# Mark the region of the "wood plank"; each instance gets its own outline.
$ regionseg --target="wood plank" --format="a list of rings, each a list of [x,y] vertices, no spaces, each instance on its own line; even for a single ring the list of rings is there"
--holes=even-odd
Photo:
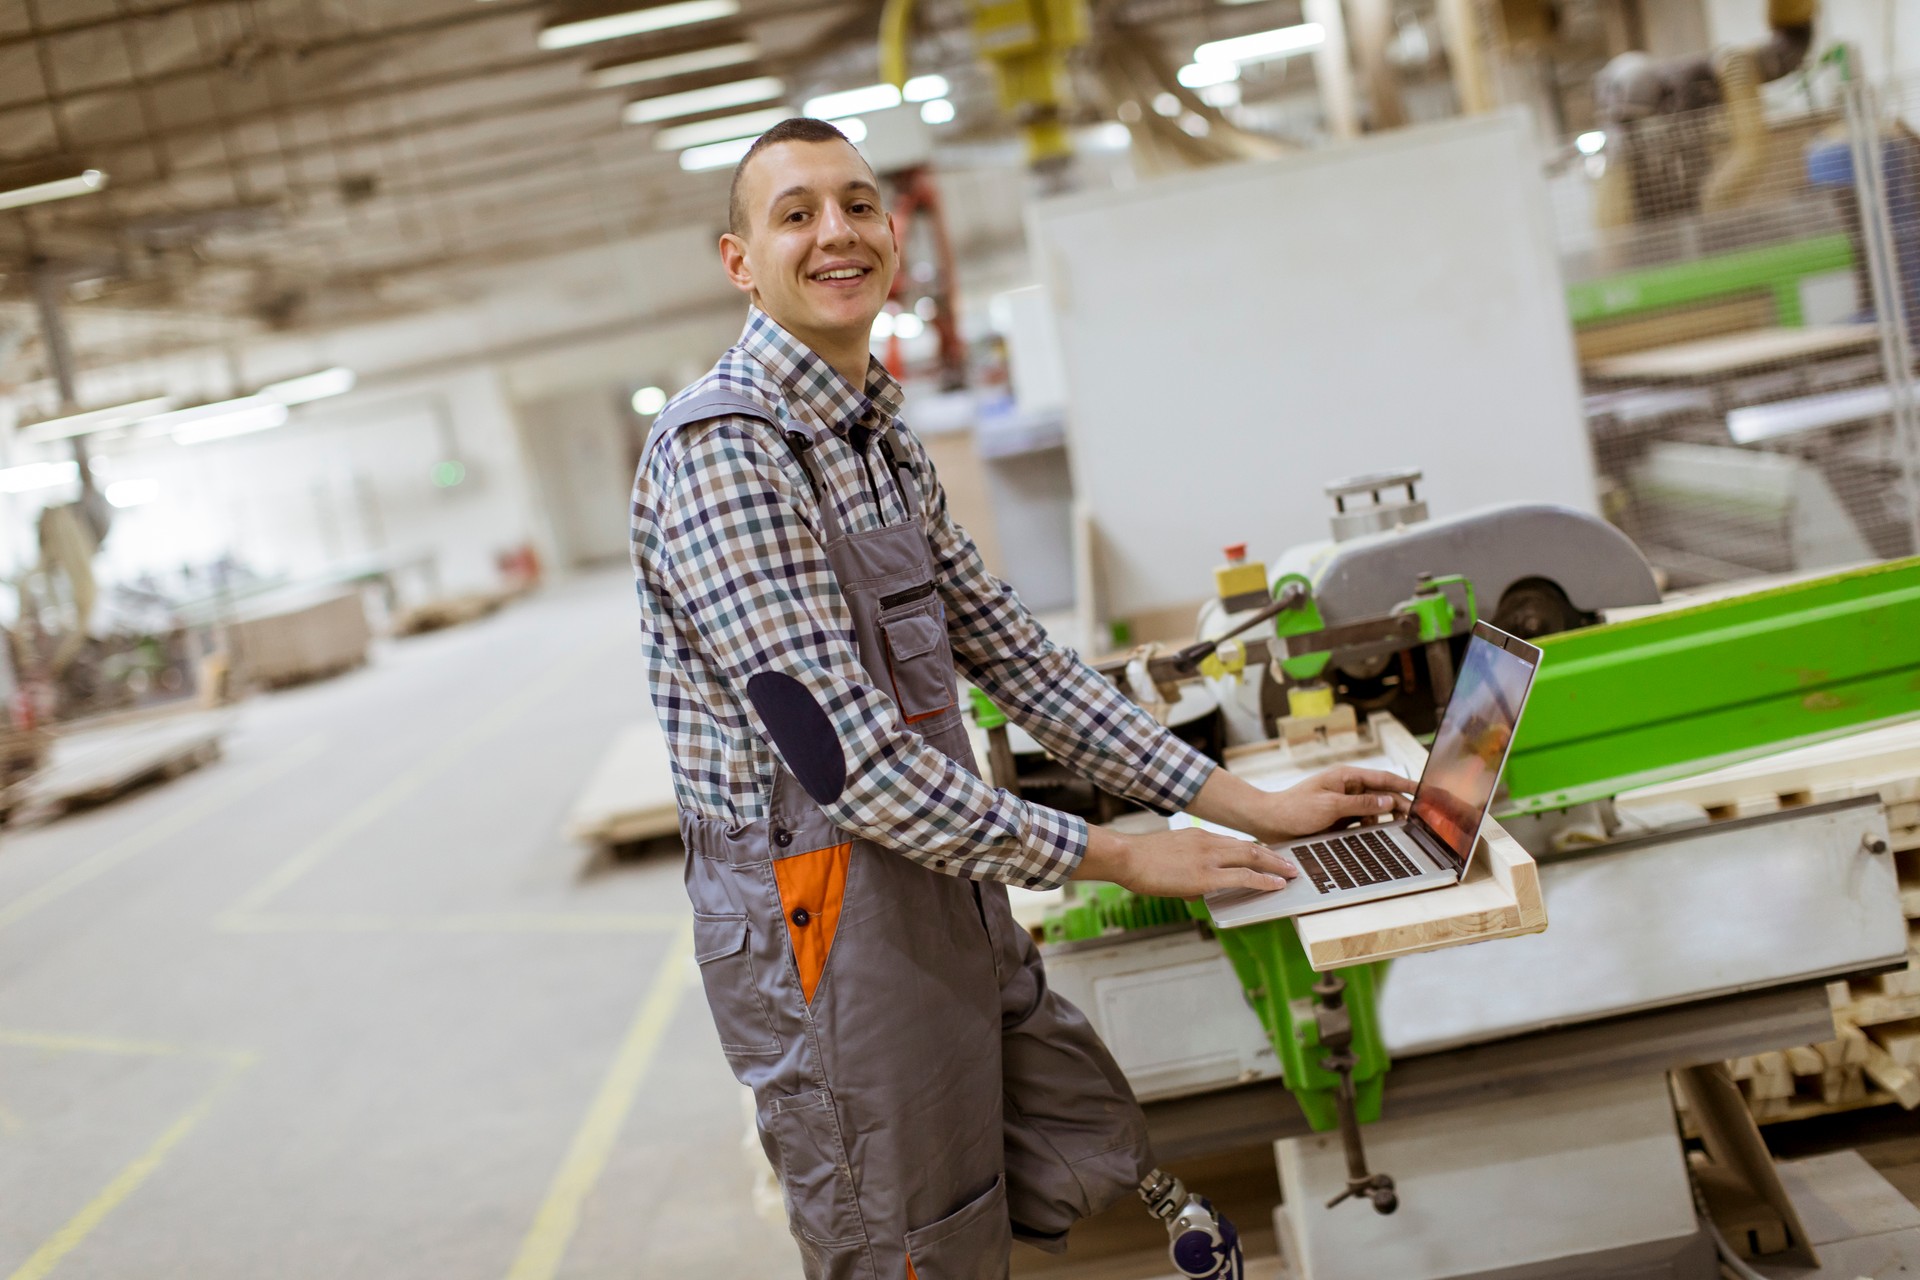
[[[570,838],[605,845],[621,844],[677,832],[678,814],[666,741],[656,722],[650,719],[622,730],[609,748],[571,809],[564,829]]]
[[[1471,943],[1540,932],[1549,926],[1534,859],[1495,822],[1488,820],[1467,878],[1459,885],[1298,917],[1295,924],[1313,969],[1324,970]],[[1403,775],[1417,778],[1425,765],[1426,752],[1402,725],[1387,714],[1370,717],[1377,742]]]
[[[1710,809],[1778,805],[1778,797],[1805,792],[1826,799],[1876,792],[1897,808],[1913,801],[1920,774],[1920,720],[1912,720],[1745,762],[1686,778],[1620,794],[1615,803],[1629,809],[1643,804],[1684,802]],[[1892,828],[1920,826],[1920,822],[1910,818],[1907,822],[1889,821]]]
[[[1592,377],[1649,381],[1683,380],[1716,377],[1777,362],[1804,360],[1866,348],[1877,341],[1875,326],[1864,324],[1755,329],[1665,345],[1587,361],[1583,370]]]
[[[32,817],[103,803],[144,784],[169,778],[218,758],[230,718],[226,713],[183,711],[171,716],[57,735],[52,740],[47,767],[7,789],[3,803],[6,809]]]
[[[1877,1044],[1868,1040],[1865,1073],[1876,1085],[1890,1094],[1908,1111],[1920,1105],[1920,1075],[1894,1061],[1890,1054]]]

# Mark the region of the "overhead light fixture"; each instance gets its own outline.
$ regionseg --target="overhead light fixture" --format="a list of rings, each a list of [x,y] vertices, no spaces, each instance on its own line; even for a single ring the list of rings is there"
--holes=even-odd
[[[171,409],[174,403],[171,397],[161,396],[42,420],[24,425],[21,429],[22,439],[34,442],[44,442],[81,436],[125,426]]]
[[[751,148],[757,137],[747,137],[691,147],[681,153],[679,163],[681,170],[689,172],[697,172],[734,165],[742,159]]]
[[[79,475],[78,464],[70,459],[66,461],[31,463],[0,469],[0,492],[16,494],[57,487],[77,481]]]
[[[283,380],[263,386],[256,394],[261,399],[283,405],[295,405],[346,393],[352,390],[357,380],[354,371],[343,366],[335,366],[315,373]]]
[[[902,100],[901,90],[890,84],[877,84],[823,95],[807,100],[802,114],[818,119],[833,120],[899,106]]]
[[[778,99],[785,93],[786,85],[778,77],[764,76],[637,100],[628,103],[622,118],[629,123],[652,123],[673,118]]]
[[[140,478],[114,482],[106,486],[104,496],[111,506],[122,509],[147,504],[157,499],[159,491],[159,481],[155,478]]]
[[[1175,77],[1182,86],[1195,90],[1238,80],[1240,73],[1238,64],[1232,62],[1195,62],[1180,68]]]
[[[624,6],[613,12],[552,22],[540,31],[537,41],[539,47],[548,50],[561,49],[685,25],[737,16],[739,9],[738,0],[678,0],[678,2],[645,6]]]
[[[596,88],[608,88],[700,72],[750,62],[759,56],[759,48],[753,41],[739,41],[726,44],[636,60],[609,63],[594,67],[589,74],[589,83]]]
[[[936,98],[922,104],[920,110],[921,120],[930,125],[937,125],[951,122],[955,117],[955,109],[951,101],[943,98]]]
[[[773,108],[660,129],[654,136],[654,145],[661,150],[677,150],[705,144],[757,136],[789,117],[791,113],[784,108]]]
[[[1325,40],[1325,29],[1318,23],[1305,23],[1207,43],[1196,48],[1193,59],[1196,64],[1225,63],[1244,64],[1284,58],[1319,47]]]
[[[653,385],[638,388],[631,397],[631,405],[635,413],[641,416],[654,416],[664,408],[668,398],[664,389]]]
[[[1597,130],[1580,133],[1575,140],[1575,146],[1583,155],[1592,156],[1604,149],[1606,142],[1606,132]]]
[[[905,101],[912,103],[918,103],[946,97],[951,89],[945,77],[937,74],[928,74],[908,79],[902,89],[902,95]]]
[[[280,427],[288,421],[288,408],[282,404],[260,401],[249,404],[234,400],[228,403],[225,411],[175,427],[170,432],[172,439],[179,445],[190,445]]]
[[[8,168],[0,173],[0,209],[9,209],[94,193],[106,187],[109,178],[103,171],[78,164],[54,161]]]

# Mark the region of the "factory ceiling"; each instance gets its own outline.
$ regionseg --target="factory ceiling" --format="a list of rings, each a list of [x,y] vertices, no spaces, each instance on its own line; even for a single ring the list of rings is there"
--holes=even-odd
[[[105,340],[141,350],[229,341],[249,333],[307,331],[463,301],[498,267],[695,222],[712,222],[721,206],[727,171],[683,172],[676,151],[661,149],[663,129],[875,82],[882,0],[706,0],[738,11],[732,17],[568,46],[549,30],[571,20],[645,8],[646,0],[0,0],[0,390],[42,378],[34,291],[54,289],[73,314],[82,366],[98,363],[86,348]],[[966,0],[919,0],[914,9],[913,71],[947,76],[957,117],[940,135],[947,143],[1001,144],[1015,158],[1015,126],[998,110],[991,73],[977,61]],[[1151,32],[1172,54],[1202,35],[1299,21],[1298,0],[1261,0],[1227,7],[1210,0],[1104,0],[1094,5],[1096,29]],[[630,101],[764,77],[778,81],[778,97],[640,124],[622,121]],[[6,191],[73,179],[90,170],[106,175],[98,191],[9,209]],[[119,321],[105,329],[87,317],[111,312]]]

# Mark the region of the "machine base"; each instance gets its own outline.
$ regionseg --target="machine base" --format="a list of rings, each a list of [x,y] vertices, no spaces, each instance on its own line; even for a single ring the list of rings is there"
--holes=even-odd
[[[1338,1134],[1283,1139],[1275,1144],[1284,1198],[1275,1226],[1296,1280],[1525,1280],[1603,1276],[1610,1280],[1712,1280],[1718,1274],[1712,1244],[1697,1220],[1666,1080],[1656,1074],[1563,1091],[1518,1104],[1508,1099],[1398,1121],[1389,1116],[1365,1129],[1369,1164],[1395,1178],[1401,1205],[1393,1216],[1379,1216],[1362,1203],[1323,1207],[1345,1185],[1346,1165]]]

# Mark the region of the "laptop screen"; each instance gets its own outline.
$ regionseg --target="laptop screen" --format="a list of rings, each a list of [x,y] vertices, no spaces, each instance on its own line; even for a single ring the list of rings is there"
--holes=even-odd
[[[1509,750],[1538,661],[1539,650],[1482,624],[1471,639],[1413,800],[1412,812],[1463,864],[1468,860]]]

